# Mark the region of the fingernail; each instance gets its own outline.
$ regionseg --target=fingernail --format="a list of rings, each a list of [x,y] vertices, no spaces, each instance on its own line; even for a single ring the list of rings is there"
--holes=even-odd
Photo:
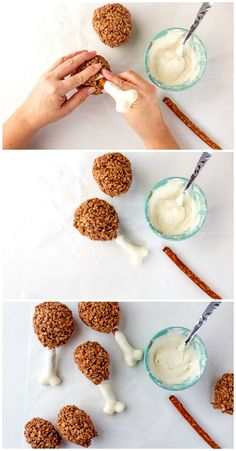
[[[101,64],[102,63],[96,63],[98,64],[94,64],[94,66],[96,69],[100,69],[102,67]]]
[[[109,73],[111,72],[106,69],[102,69],[102,73],[105,75],[111,74]]]
[[[90,94],[93,94],[94,93],[96,89],[94,87],[90,87],[88,90],[89,95]]]

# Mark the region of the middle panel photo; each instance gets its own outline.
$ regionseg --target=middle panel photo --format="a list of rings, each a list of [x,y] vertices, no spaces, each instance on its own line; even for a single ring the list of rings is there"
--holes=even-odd
[[[178,154],[172,152],[160,153],[121,153],[75,152],[71,151],[42,153],[35,151],[32,159],[24,152],[14,159],[5,158],[6,176],[4,183],[6,190],[6,206],[15,205],[14,209],[7,209],[4,221],[8,233],[4,245],[4,298],[37,298],[132,299],[138,298],[155,299],[166,299],[231,298],[233,294],[233,159],[232,153],[216,154],[195,152]],[[15,234],[15,217],[20,234]],[[11,282],[14,277],[14,287]]]

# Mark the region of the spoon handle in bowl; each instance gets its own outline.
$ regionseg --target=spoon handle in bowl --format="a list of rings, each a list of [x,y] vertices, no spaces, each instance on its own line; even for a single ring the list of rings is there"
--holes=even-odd
[[[198,321],[189,335],[185,341],[185,346],[193,339],[197,332],[200,328],[208,319],[215,309],[221,305],[221,302],[210,302],[207,307],[202,314]]]
[[[189,189],[193,182],[195,180],[199,173],[212,155],[212,153],[208,152],[203,152],[199,160],[193,173],[189,179],[184,189],[183,194],[185,194],[188,189]]]
[[[185,45],[192,35],[193,33],[200,23],[205,15],[212,6],[213,4],[213,2],[203,2],[202,5],[199,10],[196,17],[187,34],[183,42],[183,46]]]

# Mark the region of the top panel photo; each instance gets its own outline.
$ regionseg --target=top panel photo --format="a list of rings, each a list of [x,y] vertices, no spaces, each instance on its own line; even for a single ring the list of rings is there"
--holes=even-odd
[[[143,3],[128,2],[124,3],[82,2],[78,0],[31,1],[25,0],[19,2],[9,0],[4,4],[5,20],[3,24],[4,41],[3,57],[5,69],[2,74],[3,80],[3,149],[74,149],[93,150],[192,149],[216,149],[233,150],[233,19],[234,3],[171,3],[167,2]],[[9,18],[12,24],[9,30]]]

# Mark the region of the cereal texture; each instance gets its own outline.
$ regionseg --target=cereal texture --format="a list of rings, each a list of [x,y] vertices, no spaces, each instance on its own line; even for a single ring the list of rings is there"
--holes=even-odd
[[[61,409],[58,415],[56,426],[62,437],[66,440],[75,444],[86,448],[90,446],[92,439],[98,435],[98,434],[90,417],[86,412],[73,405],[67,405]]]
[[[71,310],[65,305],[59,302],[45,302],[40,304],[35,307],[35,312],[33,318],[33,323],[34,331],[38,337],[43,346],[52,349],[60,346],[65,344],[68,340],[72,334],[74,330],[74,325],[73,316]]]
[[[109,379],[109,366],[110,360],[109,355],[107,352],[99,343],[95,342],[87,341],[76,348],[74,352],[74,358],[75,362],[82,373],[96,385],[100,384],[101,382]]]
[[[104,200],[94,198],[86,201],[79,206],[76,210],[74,214],[74,227],[77,228],[82,235],[86,236],[92,240],[99,240],[103,241],[110,240],[117,238],[118,233],[119,219],[114,207]]]
[[[94,91],[93,95],[97,95],[102,93],[103,89],[103,85],[99,84],[99,79],[100,81],[101,77],[103,78],[101,70],[104,69],[110,70],[110,66],[106,59],[104,58],[100,55],[96,55],[95,57],[90,60],[85,62],[78,67],[76,71],[74,71],[72,75],[73,75],[80,72],[85,69],[89,66],[93,64],[97,64],[99,63],[101,64],[101,68],[99,72],[91,77],[90,77],[88,81],[78,87],[83,87],[87,86],[96,88],[95,89],[95,93]]]
[[[120,322],[121,316],[120,308],[118,302],[79,302],[78,309],[79,315],[82,321],[88,326],[92,328],[97,331],[107,333],[113,333],[117,328]]]
[[[125,193],[128,191],[132,183],[132,171],[131,164],[128,158],[124,155],[115,151],[114,153],[107,153],[95,159],[94,162],[92,172],[95,180],[98,184],[101,190],[106,194],[112,197]]]
[[[30,444],[32,448],[44,449],[59,448],[61,443],[61,438],[60,436],[52,424],[48,421],[41,418],[34,418],[25,424],[24,434],[26,441]]]
[[[128,42],[131,36],[132,32],[132,24],[131,15],[127,8],[122,5],[118,3],[114,3],[110,4],[107,4],[101,7],[97,8],[94,12],[92,21],[94,29],[103,43],[111,47],[117,47]]]
[[[216,384],[214,392],[212,404],[215,409],[220,409],[223,413],[227,413],[231,415],[233,415],[234,411],[234,374],[232,373],[225,373],[219,380]]]

